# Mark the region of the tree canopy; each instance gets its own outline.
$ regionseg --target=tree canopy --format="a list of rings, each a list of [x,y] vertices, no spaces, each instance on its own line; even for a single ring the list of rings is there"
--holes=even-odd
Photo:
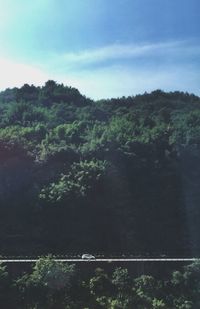
[[[80,94],[78,90],[50,80],[42,88],[26,84],[20,88],[7,89],[0,93],[0,169],[1,173],[0,184],[1,251],[10,254],[61,252],[81,252],[86,250],[111,254],[149,254],[194,255],[200,252],[199,242],[200,238],[198,220],[200,216],[199,204],[200,196],[198,188],[200,177],[200,98],[191,94],[179,92],[165,92],[158,90],[140,95],[98,101],[94,101]]]

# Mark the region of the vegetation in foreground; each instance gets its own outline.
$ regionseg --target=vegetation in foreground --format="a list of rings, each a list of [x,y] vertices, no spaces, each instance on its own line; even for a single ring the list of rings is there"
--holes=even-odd
[[[198,309],[200,306],[200,263],[198,260],[191,264],[183,267],[182,270],[174,271],[165,279],[156,278],[151,275],[142,275],[138,277],[131,276],[126,268],[117,267],[113,272],[108,274],[101,268],[97,268],[93,274],[82,274],[75,265],[57,262],[50,256],[38,260],[29,273],[25,273],[15,278],[9,275],[5,266],[0,265],[0,303],[2,308],[7,309],[92,309],[173,309]]]

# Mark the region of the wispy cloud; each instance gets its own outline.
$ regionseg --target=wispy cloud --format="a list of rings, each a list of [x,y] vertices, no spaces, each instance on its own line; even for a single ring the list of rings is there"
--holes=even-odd
[[[51,62],[50,71],[55,74],[57,80],[78,88],[84,94],[90,97],[97,99],[105,97],[117,97],[125,95],[131,95],[160,88],[167,91],[179,90],[191,92],[199,94],[199,89],[200,71],[196,65],[197,61],[200,61],[200,45],[191,41],[172,41],[170,42],[165,42],[146,44],[115,44],[99,48],[80,51],[82,52],[67,53],[60,55]]]
[[[0,80],[0,90],[9,87],[20,86],[26,83],[38,85],[44,84],[46,80],[53,79],[57,81],[77,88],[84,94],[95,99],[133,95],[147,91],[151,91],[159,88],[168,91],[178,90],[191,92],[199,95],[200,70],[193,59],[199,59],[200,51],[200,47],[189,42],[180,42],[173,42],[153,44],[133,45],[124,45],[116,44],[77,53],[69,53],[55,57],[47,55],[45,64],[34,65],[24,64],[4,57],[0,58],[0,70],[3,77]],[[149,60],[150,54],[153,61],[151,65]],[[123,60],[125,59],[132,59],[131,63]],[[142,57],[142,61],[138,62],[138,57]],[[103,66],[101,62],[106,62]]]
[[[73,67],[82,65],[86,66],[92,64],[96,64],[104,62],[115,61],[120,61],[142,57],[144,58],[162,56],[179,57],[191,55],[196,55],[200,53],[200,45],[194,45],[190,42],[182,41],[174,41],[170,42],[164,42],[149,44],[115,44],[109,45],[94,49],[85,50],[78,52],[69,52],[59,56],[60,60],[66,65],[70,67]]]

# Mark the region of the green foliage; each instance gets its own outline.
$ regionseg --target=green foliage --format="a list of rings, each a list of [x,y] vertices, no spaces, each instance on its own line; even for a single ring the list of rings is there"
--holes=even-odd
[[[52,256],[47,256],[49,257],[39,259],[33,268],[33,271],[30,275],[26,274],[20,278],[16,282],[17,287],[18,285],[19,292],[23,295],[24,303],[30,303],[37,308],[49,308],[56,308],[56,305],[60,307],[57,308],[63,308],[66,306],[63,304],[70,300],[70,289],[72,285],[73,279],[75,275],[75,266],[61,263],[55,261]]]
[[[128,273],[128,270],[120,267],[118,268],[116,268],[113,274],[112,281],[113,285],[117,287],[117,289],[120,293],[123,292],[128,291],[129,287],[130,289],[131,282],[130,277]]]
[[[178,291],[173,295],[176,295],[174,302],[175,308],[198,308],[200,305],[200,300],[199,296],[200,290],[200,261],[196,260],[195,262],[191,264],[184,267],[182,271],[174,271],[172,274],[172,278],[171,280],[174,291]]]
[[[163,300],[159,300],[155,298],[154,297],[152,304],[152,308],[155,309],[163,309],[161,308],[166,309],[167,309],[167,307]]]
[[[196,308],[198,307],[194,307],[194,305],[192,301],[188,300],[184,297],[179,297],[181,298],[175,298],[173,304],[174,308],[179,309],[191,309]]]
[[[79,151],[79,145],[82,141],[82,135],[84,132],[85,123],[81,122],[74,121],[74,122],[67,124],[62,124],[48,131],[48,132],[41,142],[39,146],[40,151],[39,152],[39,156],[41,161],[46,161],[54,159],[60,159],[59,154],[66,155],[64,160],[69,159],[74,160],[74,158]],[[74,156],[73,154],[74,151]]]
[[[3,142],[14,145],[17,145],[25,149],[34,156],[36,156],[38,152],[39,154],[40,148],[39,143],[44,139],[47,131],[45,125],[38,123],[37,125],[30,127],[22,127],[18,125],[12,126],[8,126],[4,128],[0,129],[0,138],[1,142]]]
[[[74,265],[63,262],[58,262],[51,256],[47,256],[39,259],[35,264],[30,271],[23,274],[16,280],[14,275],[10,276],[4,266],[0,264],[0,301],[3,308],[28,309],[78,309],[82,308],[87,309],[130,309],[134,308],[141,309],[198,309],[200,304],[199,283],[199,261],[183,267],[178,271],[173,272],[169,281],[165,272],[159,273],[160,279],[156,279],[153,275],[143,275],[134,279],[129,276],[127,269],[121,267],[114,270],[112,274],[100,268],[96,268],[94,274],[91,274],[91,269],[86,270],[83,264],[84,271],[78,273]],[[122,295],[116,294],[116,286]],[[185,287],[184,292],[180,287],[180,283]]]
[[[68,174],[62,174],[59,179],[57,183],[52,183],[48,186],[42,189],[40,195],[40,199],[55,203],[72,196],[80,197],[84,197],[88,195],[92,190],[95,190],[95,187],[99,181],[100,181],[104,174],[106,169],[107,163],[106,161],[94,160],[89,161],[81,161],[78,163],[73,163]]]
[[[100,297],[104,296],[110,293],[111,285],[110,279],[109,279],[107,274],[105,273],[103,269],[99,268],[98,267],[95,271],[95,277],[91,278],[89,282],[89,286],[91,294],[97,297],[97,296]]]
[[[85,124],[82,122],[74,121],[74,122],[67,124],[63,124],[56,127],[52,132],[52,137],[59,141],[63,140],[68,144],[79,144],[81,141],[81,136],[84,132],[84,130]]]
[[[38,98],[41,103],[46,106],[49,107],[54,103],[59,103],[64,101],[69,103],[72,102],[77,105],[85,105],[87,101],[86,98],[81,95],[77,89],[70,87],[66,87],[62,84],[57,84],[54,80],[50,80],[46,82],[44,88],[43,86],[39,93],[39,98]]]
[[[140,95],[107,100],[93,101],[80,94],[78,90],[50,80],[41,87],[26,84],[20,88],[8,89],[0,93],[0,196],[1,202],[0,213],[1,221],[2,249],[15,254],[19,250],[30,253],[64,252],[70,249],[74,252],[88,248],[88,251],[101,251],[105,253],[120,252],[131,252],[157,254],[166,251],[170,255],[176,252],[184,255],[193,252],[200,253],[200,237],[198,221],[200,217],[199,205],[200,197],[198,187],[200,176],[200,97],[180,92],[166,93],[160,90]],[[191,241],[186,216],[194,223],[195,238]],[[18,242],[12,240],[16,233]],[[51,204],[62,207],[47,207]],[[155,303],[161,300],[155,296]]]
[[[145,307],[146,308],[162,308],[164,305],[163,301],[156,297],[160,294],[158,293],[161,288],[160,282],[159,282],[153,277],[149,275],[142,275],[142,276],[134,280],[134,286],[137,299],[137,303],[141,306],[141,308]]]
[[[69,288],[71,283],[71,280],[74,274],[74,265],[64,265],[63,263],[57,262],[51,257],[46,257],[48,258],[42,258],[37,261],[34,267],[33,272],[31,276],[31,280],[35,283],[33,284],[38,284],[51,290],[57,290]]]
[[[10,299],[11,288],[11,281],[9,277],[8,271],[6,266],[1,263],[0,264],[0,302],[1,306],[5,306],[6,308],[6,305],[11,303],[13,300]]]
[[[1,284],[6,278],[7,280],[8,274],[8,273],[6,269],[6,266],[1,263],[0,264],[0,278]]]
[[[30,104],[31,103],[23,102],[24,101],[13,104],[11,104],[8,109],[7,112],[4,117],[5,117],[4,122],[8,125],[18,124],[24,126],[30,126],[34,124],[35,123],[45,122],[47,119],[44,108],[39,107],[35,107]]]

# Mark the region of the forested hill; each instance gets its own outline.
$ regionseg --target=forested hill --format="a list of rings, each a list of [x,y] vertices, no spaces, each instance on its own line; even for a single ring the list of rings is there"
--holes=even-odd
[[[180,92],[166,93],[160,90],[131,97],[96,101],[91,100],[80,94],[77,89],[65,86],[49,80],[42,88],[26,84],[20,88],[7,89],[0,94],[0,253],[20,255],[28,254],[102,252],[106,255],[123,253],[142,254],[195,255],[200,254],[200,127],[200,97]]]

